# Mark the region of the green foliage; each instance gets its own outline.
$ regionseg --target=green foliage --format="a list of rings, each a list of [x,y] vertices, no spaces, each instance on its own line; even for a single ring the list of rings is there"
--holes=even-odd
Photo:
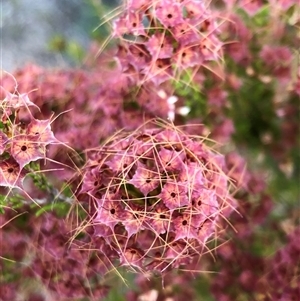
[[[6,209],[9,208],[16,210],[17,209],[22,207],[24,203],[24,196],[20,195],[18,192],[14,191],[13,193],[9,191],[8,192],[8,188],[6,191],[10,194],[0,194],[0,214],[4,214]]]
[[[237,93],[232,93],[230,96],[232,106],[231,115],[235,125],[236,130],[235,137],[237,142],[246,143],[251,147],[261,145],[261,139],[264,134],[271,133],[277,138],[278,136],[278,131],[276,121],[276,117],[273,108],[273,99],[274,93],[272,87],[267,85],[256,78],[248,78],[245,82],[241,90]]]
[[[52,37],[52,38],[49,42],[49,50],[53,51],[54,52],[58,52],[66,56],[72,62],[76,64],[77,64],[81,63],[85,55],[86,54],[84,48],[81,46],[82,45],[74,40],[69,40],[60,35],[56,35]]]

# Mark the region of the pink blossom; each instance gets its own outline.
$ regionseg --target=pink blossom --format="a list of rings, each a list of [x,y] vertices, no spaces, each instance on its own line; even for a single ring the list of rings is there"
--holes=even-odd
[[[10,158],[0,162],[0,186],[10,187],[15,188],[21,188],[22,190],[23,181],[26,174],[26,171],[20,168],[19,164],[12,158]]]
[[[32,119],[30,123],[28,125],[26,129],[26,134],[29,135],[34,135],[38,137],[38,141],[48,144],[52,143],[57,142],[57,140],[54,136],[54,134],[52,130],[51,129],[51,124],[50,120],[42,120]]]
[[[176,25],[171,31],[175,40],[178,42],[181,47],[190,46],[196,46],[199,42],[200,37],[194,25],[188,20],[183,20],[180,24]]]
[[[154,59],[162,59],[171,58],[173,53],[173,51],[172,40],[167,36],[161,33],[155,33],[155,34],[151,36],[145,44],[149,52]]]
[[[155,12],[157,17],[162,24],[167,28],[174,27],[179,24],[182,20],[182,14],[180,5],[174,1],[166,0],[161,0],[155,8]]]
[[[159,175],[155,172],[139,164],[139,165],[134,175],[130,181],[128,182],[132,184],[137,188],[146,196],[147,196],[149,192],[153,191],[160,184]]]
[[[159,157],[159,161],[160,169],[163,171],[180,171],[183,165],[183,160],[185,156],[183,152],[181,151],[178,152],[174,150],[170,150],[163,148],[158,152]]]
[[[112,231],[114,231],[114,227],[121,221],[122,214],[124,209],[124,205],[121,204],[120,197],[117,195],[107,195],[109,196],[105,196],[100,200],[99,205],[95,219],[95,224],[100,223],[100,225],[104,225],[110,227]]]
[[[147,82],[150,81],[155,85],[158,86],[165,82],[173,77],[173,71],[171,67],[171,61],[168,59],[153,59],[144,69],[141,73],[145,76],[144,77],[143,81]]]
[[[180,214],[172,220],[172,221],[174,225],[176,235],[175,240],[197,238],[197,228],[198,228],[200,224],[200,220],[198,216],[194,216],[187,210],[186,210],[181,214]]]
[[[178,183],[169,181],[164,185],[160,195],[159,196],[167,207],[171,210],[179,209],[185,206],[189,205],[189,200],[187,196],[187,189],[186,185],[183,184],[185,183],[176,182]]]
[[[17,135],[12,138],[11,145],[10,153],[18,163],[20,166],[20,168],[22,168],[27,164],[32,161],[36,161],[36,160],[45,158],[46,156],[46,151],[45,144],[39,141],[37,136],[27,135],[20,134],[22,135]]]
[[[146,216],[145,223],[145,227],[153,231],[158,235],[163,234],[167,232],[172,232],[174,229],[174,225],[171,218],[171,214],[169,208],[164,205],[165,204],[159,203],[158,205],[153,207],[153,210],[149,212]]]

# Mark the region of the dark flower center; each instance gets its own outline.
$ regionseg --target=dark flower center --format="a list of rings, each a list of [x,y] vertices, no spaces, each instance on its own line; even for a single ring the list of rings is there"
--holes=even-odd
[[[173,198],[174,198],[178,195],[174,192],[173,192],[169,195]]]
[[[183,226],[185,226],[189,223],[185,220],[183,220],[182,223]]]
[[[137,23],[133,22],[135,23],[132,23],[132,26],[135,27],[137,26]]]
[[[167,17],[167,18],[171,19],[173,17],[172,14],[168,14]]]
[[[14,168],[11,167],[7,169],[8,174],[9,173],[13,173],[14,172]]]
[[[70,280],[66,283],[65,287],[66,285],[66,289],[67,288],[71,287],[72,284]]]
[[[113,207],[110,211],[111,214],[115,214],[116,211]]]
[[[147,184],[151,182],[151,179],[149,178],[147,178],[146,181]]]
[[[21,151],[26,151],[27,150],[27,146],[25,145],[24,144],[21,148]]]
[[[165,214],[161,214],[158,216],[162,219],[165,219],[166,217],[166,215]]]

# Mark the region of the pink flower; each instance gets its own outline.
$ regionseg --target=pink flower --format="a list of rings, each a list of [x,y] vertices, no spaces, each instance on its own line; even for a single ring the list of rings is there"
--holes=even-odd
[[[26,171],[22,170],[21,169],[19,165],[13,158],[9,158],[9,159],[1,161],[0,164],[0,186],[15,188],[21,188],[22,190],[23,181],[26,174]]]
[[[155,10],[156,16],[163,25],[167,28],[175,27],[177,25],[181,23],[183,19],[180,4],[174,1],[166,0],[161,0],[155,8]]]
[[[106,176],[105,182],[103,176],[100,172],[100,169],[96,167],[97,168],[90,168],[92,169],[86,171],[83,178],[82,185],[80,191],[81,193],[90,192],[94,192],[98,190],[100,186],[104,184],[108,185],[109,182],[106,180],[108,180]]]
[[[116,154],[107,162],[107,166],[109,166],[112,171],[116,172],[120,172],[125,173],[127,172],[133,167],[134,163],[134,158],[129,155],[128,153],[124,152],[120,152]]]
[[[137,188],[147,197],[148,193],[152,191],[158,187],[160,183],[160,181],[158,173],[151,170],[140,164],[139,165],[134,175],[130,181],[128,182],[132,184]]]
[[[145,109],[145,113],[147,112],[159,117],[166,118],[168,115],[168,111],[169,109],[167,100],[164,96],[166,95],[161,95],[157,89],[157,84],[160,84],[159,83],[158,79],[154,84],[149,83],[145,83],[141,89],[140,92],[137,97],[137,101],[139,105],[140,105],[142,109]],[[163,73],[162,75],[162,80],[163,78]],[[166,76],[169,78],[169,75]]]
[[[149,52],[154,59],[162,59],[171,58],[173,53],[173,49],[172,40],[167,36],[163,34],[158,32],[151,36],[145,44]]]
[[[15,110],[17,110],[24,107],[28,109],[29,106],[33,106],[40,110],[39,107],[32,102],[31,102],[29,98],[28,93],[17,94],[11,94],[10,92],[6,91],[1,87],[4,91],[6,95],[5,99],[1,101],[1,106],[5,108],[6,107],[11,108]]]
[[[126,248],[126,249],[120,253],[120,262],[121,266],[127,266],[134,267],[139,269],[142,268],[143,262],[143,252],[141,249],[133,247]]]
[[[171,232],[174,230],[174,226],[171,217],[170,211],[168,207],[161,203],[157,204],[159,205],[153,206],[153,210],[152,210],[146,215],[145,222],[145,227],[153,231],[158,235],[163,234],[167,232]]]
[[[113,21],[113,31],[112,35],[115,37],[121,37],[125,34],[129,32],[128,28],[127,27],[127,23],[126,16],[125,14]]]
[[[130,63],[135,69],[136,71],[140,71],[146,69],[144,68],[148,67],[151,61],[151,57],[148,51],[144,45],[142,44],[131,44],[129,47],[129,51],[127,57],[127,58]]]
[[[166,251],[165,255],[166,259],[172,259],[171,263],[173,268],[179,268],[181,265],[185,265],[191,262],[191,257],[189,253],[189,249],[188,245],[186,241],[182,239],[171,242],[170,244]]]
[[[184,153],[181,151],[178,152],[174,150],[170,150],[163,148],[158,152],[159,157],[159,161],[160,169],[163,171],[180,171],[183,165]]]
[[[176,182],[178,183],[169,181],[163,187],[160,195],[159,196],[167,207],[171,210],[180,209],[190,204],[189,199],[187,195],[187,189],[186,185],[183,184],[185,183]]]
[[[152,1],[146,0],[129,0],[128,7],[129,9],[143,11],[141,10],[146,10],[149,6],[150,5],[152,4]]]
[[[194,25],[188,20],[183,20],[181,24],[176,25],[171,31],[174,38],[177,41],[181,47],[188,46],[194,46],[198,44],[201,37],[200,37],[198,32]]]
[[[171,221],[174,225],[176,235],[175,240],[186,239],[191,239],[196,238],[197,240],[197,230],[200,224],[200,220],[198,216],[194,216],[188,211],[190,210],[186,210],[181,214],[180,214]]]
[[[207,14],[208,9],[202,1],[188,0],[189,1],[184,1],[183,5],[185,8],[186,9],[188,18],[194,18],[197,20],[199,20],[201,18],[203,18],[203,15]]]
[[[110,227],[112,231],[114,231],[114,227],[121,221],[122,214],[124,209],[124,205],[122,205],[120,198],[118,195],[107,195],[102,198],[98,203],[99,203],[99,207],[98,207],[96,212],[95,221],[94,219],[95,224],[99,223],[104,225]]]
[[[126,26],[128,30],[128,32],[134,35],[134,36],[145,35],[147,35],[146,34],[142,21],[142,15],[139,10],[135,12],[133,11],[128,11],[126,19]]]
[[[199,50],[198,52],[195,46],[193,47],[187,47],[181,48],[176,52],[172,58],[174,62],[176,67],[180,70],[182,70],[186,69],[190,67],[201,66],[203,62],[203,59],[201,55],[199,55]]]
[[[10,152],[11,154],[18,163],[20,166],[20,168],[22,168],[27,164],[32,161],[37,161],[35,160],[46,158],[46,148],[44,143],[39,141],[37,136],[27,135],[22,134],[13,137],[11,143],[11,147]]]
[[[188,188],[188,193],[191,194],[195,189],[195,187],[202,187],[205,181],[203,174],[203,169],[199,167],[199,165],[193,162],[183,166],[179,174],[179,181],[185,183]]]
[[[199,226],[197,236],[197,240],[203,244],[204,245],[207,241],[215,232],[215,223],[212,218],[212,220],[211,220],[208,218]]]
[[[169,147],[167,148],[173,149],[179,151],[181,148],[182,150],[182,142],[186,140],[188,138],[183,135],[179,135],[181,134],[171,129],[166,129],[161,131],[155,135],[155,141],[156,139],[159,143],[163,143],[164,147]]]
[[[193,214],[202,222],[215,216],[219,213],[219,205],[215,191],[203,188],[192,195],[192,200],[191,205],[192,203]]]
[[[150,81],[156,86],[158,86],[173,77],[173,71],[171,67],[171,61],[168,59],[154,59],[143,69],[144,70],[140,73],[144,75],[143,81],[145,82]]]
[[[139,208],[138,206],[135,207],[134,205],[130,206],[125,205],[125,209],[121,215],[122,224],[123,224],[127,232],[127,237],[129,238],[133,235],[143,230],[144,230],[144,221],[146,220],[146,216],[144,211],[143,208]]]
[[[222,56],[222,44],[217,38],[217,37],[211,34],[211,35],[208,36],[202,39],[199,45],[199,49],[201,53],[203,60],[208,61],[208,60],[212,60],[219,61]]]
[[[26,129],[26,134],[29,135],[36,136],[38,140],[39,141],[48,144],[55,142],[57,142],[57,140],[54,136],[54,134],[51,129],[51,124],[50,120],[42,120],[32,119],[30,123],[28,125]]]

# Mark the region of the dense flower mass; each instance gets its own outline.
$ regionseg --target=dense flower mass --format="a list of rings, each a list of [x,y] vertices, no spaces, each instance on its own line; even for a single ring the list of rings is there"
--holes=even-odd
[[[218,20],[216,13],[212,12],[208,5],[201,1],[191,0],[181,1],[162,0],[158,1],[149,1],[145,3],[142,1],[129,1],[121,15],[113,24],[114,31],[113,36],[121,39],[122,45],[122,52],[117,53],[116,57],[122,68],[123,72],[127,73],[133,67],[140,76],[143,83],[149,81],[159,85],[167,80],[176,79],[181,72],[191,67],[199,69],[201,65],[210,60],[216,61],[222,59],[222,44],[218,37]]]
[[[230,193],[230,179],[226,173],[224,157],[215,153],[203,143],[203,138],[190,136],[173,125],[162,122],[155,122],[156,128],[149,128],[154,125],[150,122],[132,133],[121,133],[110,140],[102,147],[94,150],[89,154],[82,182],[82,186],[79,193],[95,207],[91,214],[92,225],[94,229],[93,235],[94,239],[102,238],[120,264],[132,267],[138,270],[146,270],[163,272],[172,267],[178,267],[188,264],[195,257],[199,257],[205,250],[207,242],[217,235],[221,226],[221,220],[227,217],[234,208],[234,201]]]
[[[42,301],[55,300],[75,300],[89,296],[89,300],[102,300],[108,291],[108,287],[100,282],[100,277],[107,271],[105,258],[100,259],[102,255],[96,251],[82,252],[83,249],[88,247],[88,242],[85,238],[74,241],[71,245],[67,242],[70,236],[69,234],[73,227],[70,222],[60,217],[54,212],[45,213],[40,216],[36,215],[36,210],[29,206],[23,206],[21,210],[27,213],[21,214],[12,221],[14,214],[12,210],[8,210],[5,215],[0,215],[0,235],[2,244],[0,250],[0,269],[7,271],[10,277],[1,277],[0,286],[0,300],[6,301],[13,300],[38,300]],[[18,264],[10,264],[15,261]],[[24,226],[24,216],[26,221]]]

